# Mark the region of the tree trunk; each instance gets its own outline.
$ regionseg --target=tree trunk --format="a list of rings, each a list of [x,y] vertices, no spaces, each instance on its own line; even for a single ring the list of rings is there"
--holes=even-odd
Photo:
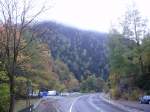
[[[10,101],[9,112],[14,112],[14,108],[15,98],[15,93],[14,86],[15,88],[14,79],[13,75],[10,79]]]
[[[142,56],[140,54],[139,60],[141,71],[142,74],[144,74],[144,68]]]

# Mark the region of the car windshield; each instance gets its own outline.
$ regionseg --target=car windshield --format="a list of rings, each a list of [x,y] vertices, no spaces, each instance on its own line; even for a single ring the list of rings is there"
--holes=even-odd
[[[145,99],[149,99],[150,97],[150,96],[144,96]]]

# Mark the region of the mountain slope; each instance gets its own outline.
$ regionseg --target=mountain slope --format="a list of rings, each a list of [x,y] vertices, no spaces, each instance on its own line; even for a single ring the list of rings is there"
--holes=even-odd
[[[107,34],[103,33],[94,32],[81,30],[74,28],[66,26],[52,22],[43,22],[39,24],[34,27],[38,27],[38,32],[47,31],[40,37],[41,41],[42,41],[48,44],[49,48],[51,49],[52,55],[54,58],[55,59],[59,59],[61,60],[68,65],[70,70],[75,74],[76,78],[80,80],[83,76],[83,78],[88,76],[87,75],[95,74],[96,76],[100,76],[104,79],[107,79],[108,75],[108,67],[107,60],[108,62],[107,55]]]

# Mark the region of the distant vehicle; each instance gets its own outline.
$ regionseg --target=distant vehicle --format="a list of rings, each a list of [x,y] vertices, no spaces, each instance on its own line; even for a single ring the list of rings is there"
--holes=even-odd
[[[47,91],[43,91],[39,93],[39,96],[42,97],[48,96],[48,92]]]
[[[72,95],[80,95],[82,93],[78,92],[73,92]]]
[[[28,95],[31,97],[38,97],[38,93],[33,93],[35,92],[31,93]]]
[[[140,97],[140,103],[143,104],[150,104],[150,96],[142,96],[144,97]]]
[[[69,96],[69,93],[68,92],[64,92],[59,95],[63,96]]]
[[[51,91],[48,91],[48,96],[56,96],[57,95],[57,91],[55,90]]]

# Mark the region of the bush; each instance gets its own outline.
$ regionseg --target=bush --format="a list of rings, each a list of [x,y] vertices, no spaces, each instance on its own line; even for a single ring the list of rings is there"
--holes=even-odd
[[[121,97],[121,93],[119,89],[116,87],[114,89],[113,87],[110,91],[111,98],[116,99],[116,100],[120,98]]]
[[[129,100],[129,93],[128,92],[124,92],[121,97],[122,99]]]
[[[27,93],[27,83],[26,85],[27,79],[23,77],[17,77],[16,80],[16,85],[15,89],[16,93],[16,98],[21,98],[19,97],[25,98]]]
[[[126,100],[133,100],[134,101],[139,99],[139,98],[142,94],[140,90],[138,89],[134,89],[130,92],[124,92],[121,97],[122,98]]]
[[[8,112],[8,111],[9,107],[8,109],[9,103],[9,86],[6,84],[0,84],[0,111],[3,112]]]
[[[133,90],[129,96],[129,100],[138,100],[140,95],[140,91],[138,89],[134,89],[136,90]]]

